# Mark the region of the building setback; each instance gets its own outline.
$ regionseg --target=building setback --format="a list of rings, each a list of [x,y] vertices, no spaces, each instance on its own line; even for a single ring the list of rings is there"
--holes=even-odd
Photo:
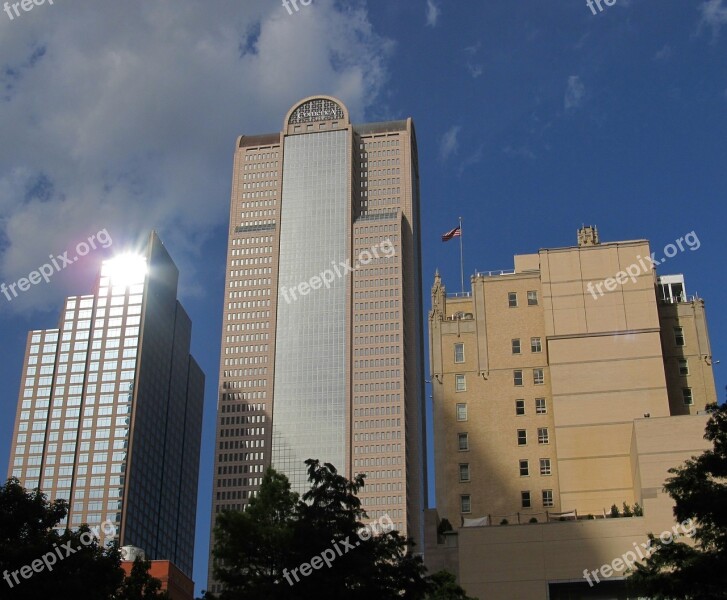
[[[442,559],[442,548],[429,540],[430,562],[457,570],[470,594],[491,598],[558,598],[570,588],[579,593],[584,567],[597,568],[623,552],[611,555],[619,546],[672,527],[671,500],[661,489],[669,468],[704,449],[705,405],[717,401],[703,299],[687,295],[683,275],[658,277],[648,260],[650,250],[648,240],[601,243],[594,227],[579,229],[577,246],[539,250],[538,254],[516,255],[514,271],[477,273],[471,279],[471,293],[448,295],[438,273],[435,277],[429,316],[430,370],[432,376],[437,514],[459,529],[459,559]],[[631,520],[604,519],[613,504],[620,508],[625,504],[643,506],[645,516]],[[526,525],[531,529],[492,527],[503,523]],[[577,520],[591,515],[603,519],[597,523]],[[507,569],[508,559],[518,562],[518,572]]]
[[[333,463],[346,476],[365,472],[367,482],[360,498],[372,519],[388,514],[402,533],[421,540],[421,519],[426,500],[419,192],[416,140],[412,119],[352,126],[346,106],[334,98],[317,96],[299,101],[285,116],[282,133],[238,137],[234,158],[221,358],[212,520],[224,509],[243,509],[260,484],[264,470],[270,465],[286,474],[297,492],[308,489],[304,461],[310,457]],[[210,590],[217,590],[212,581],[210,560]]]
[[[75,528],[85,523],[98,528],[105,520],[113,523],[119,544],[141,547],[151,559],[171,560],[188,578],[192,576],[198,475],[204,386],[204,375],[190,354],[191,322],[176,296],[179,272],[155,232],[151,234],[143,255],[123,255],[103,262],[94,294],[67,298],[58,329],[31,331],[28,336],[8,475],[16,477],[29,489],[39,487],[50,499],[63,498],[69,502],[69,515],[59,526]],[[102,530],[109,534],[112,529],[107,523]]]

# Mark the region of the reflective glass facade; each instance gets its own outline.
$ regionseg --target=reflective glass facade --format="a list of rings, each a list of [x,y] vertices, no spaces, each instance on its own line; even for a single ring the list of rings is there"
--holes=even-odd
[[[340,264],[348,259],[350,211],[348,174],[350,170],[350,133],[345,130],[289,137],[285,144],[280,236],[279,275],[273,419],[273,467],[287,474],[295,491],[304,491],[308,488],[304,462],[307,458],[317,458],[341,467],[346,464],[346,284],[345,270]],[[306,291],[305,284],[319,285],[313,278],[329,269],[327,285]]]
[[[26,488],[38,487],[52,499],[61,498],[69,501],[69,514],[60,527],[76,528],[85,522],[114,537],[121,544],[142,547],[149,558],[170,560],[190,577],[192,568],[204,377],[189,353],[192,324],[176,298],[178,272],[158,238],[152,234],[146,256],[104,262],[95,295],[68,298],[58,329],[29,332],[11,463],[7,474],[18,477]]]

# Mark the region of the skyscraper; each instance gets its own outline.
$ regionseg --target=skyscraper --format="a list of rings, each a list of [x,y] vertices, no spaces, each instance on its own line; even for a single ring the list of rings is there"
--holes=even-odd
[[[192,572],[204,384],[204,375],[190,354],[191,321],[176,297],[179,272],[156,234],[152,233],[143,255],[122,255],[104,262],[94,294],[67,298],[58,329],[31,331],[28,336],[9,470],[27,488],[38,487],[51,498],[68,499],[70,511],[61,526],[77,527],[83,523],[98,527],[107,520],[115,524],[120,544],[142,547],[149,558],[170,560],[191,578]]]
[[[332,463],[344,474],[367,473],[362,501],[372,518],[388,514],[401,532],[419,538],[422,509],[427,506],[424,461],[424,412],[418,166],[415,134],[412,119],[352,126],[346,106],[334,98],[317,95],[298,102],[285,116],[282,133],[238,137],[234,158],[220,376],[212,519],[224,509],[242,509],[259,485],[265,468],[271,465],[286,474],[297,492],[307,488],[304,460],[314,457]]]

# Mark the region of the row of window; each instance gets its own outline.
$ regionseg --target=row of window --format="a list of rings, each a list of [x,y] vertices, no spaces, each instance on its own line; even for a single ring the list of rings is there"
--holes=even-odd
[[[457,421],[468,421],[468,405],[465,403],[458,403],[456,406],[456,415]],[[535,413],[540,415],[547,414],[547,403],[545,398],[535,398]],[[522,416],[526,414],[525,401],[524,399],[519,399],[515,401],[515,414],[518,416]],[[460,450],[465,450],[469,448],[462,448],[461,437],[460,439]],[[685,390],[689,390],[690,397],[691,399],[691,389],[685,387]],[[459,436],[467,436],[467,433],[460,433]]]
[[[537,438],[539,444],[549,444],[549,432],[547,427],[537,428]],[[517,429],[517,444],[521,446],[527,445],[528,441],[527,430],[525,429]]]
[[[538,306],[538,296],[537,291],[527,291],[527,306]],[[508,292],[508,305],[510,308],[514,308],[518,307],[518,292]]]
[[[548,476],[552,475],[551,458],[539,458],[539,469],[540,475],[544,476]],[[519,473],[521,477],[526,477],[530,475],[530,467],[528,459],[520,459],[519,462]]]
[[[467,494],[460,495],[460,509],[462,514],[468,514],[472,512],[472,502],[471,495]],[[549,508],[554,506],[553,494],[553,490],[549,489],[545,489],[541,491],[542,505],[545,508]],[[521,504],[522,508],[532,508],[532,497],[530,491],[521,491]]]
[[[455,392],[464,392],[467,390],[466,379],[466,374],[455,374]],[[532,369],[533,385],[544,385],[544,368],[536,368]],[[513,370],[513,382],[515,386],[520,387],[524,385],[523,369]]]

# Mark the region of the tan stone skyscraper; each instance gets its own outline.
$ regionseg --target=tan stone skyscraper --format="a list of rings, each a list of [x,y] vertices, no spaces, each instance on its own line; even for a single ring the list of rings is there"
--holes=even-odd
[[[304,460],[314,457],[333,464],[344,474],[367,473],[362,501],[371,518],[388,514],[402,533],[420,539],[421,512],[426,506],[425,446],[418,167],[416,141],[412,119],[352,126],[346,107],[333,97],[317,96],[299,101],[285,116],[281,133],[239,137],[234,157],[220,377],[212,521],[222,509],[242,509],[261,482],[264,469],[271,465],[286,474],[297,492],[307,489]]]

